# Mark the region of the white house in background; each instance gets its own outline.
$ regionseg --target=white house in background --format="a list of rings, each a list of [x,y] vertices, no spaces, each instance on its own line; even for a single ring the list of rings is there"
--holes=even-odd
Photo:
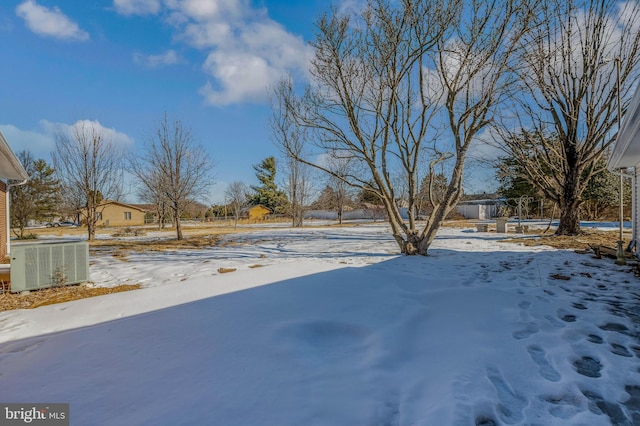
[[[618,138],[615,144],[607,165],[608,169],[615,172],[620,172],[621,170],[632,178],[632,242],[637,243],[640,232],[640,222],[639,218],[640,208],[640,188],[638,184],[640,175],[640,86],[636,91],[629,105],[622,122]]]

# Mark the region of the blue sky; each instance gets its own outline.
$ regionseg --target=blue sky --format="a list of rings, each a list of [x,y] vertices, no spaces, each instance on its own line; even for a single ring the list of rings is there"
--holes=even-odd
[[[313,21],[329,3],[322,0],[129,0],[97,1],[35,0],[5,1],[0,3],[0,55],[3,65],[0,69],[0,128],[14,150],[30,149],[37,158],[50,158],[55,128],[70,126],[78,120],[94,120],[109,131],[115,141],[135,151],[153,130],[165,111],[172,118],[179,118],[191,127],[198,141],[208,149],[215,162],[216,185],[212,189],[210,202],[222,201],[225,184],[238,179],[250,184],[256,183],[252,165],[278,152],[269,139],[267,87],[287,72],[304,81],[308,50],[305,43],[311,37]]]
[[[197,141],[207,148],[215,162],[215,182],[206,203],[223,202],[226,184],[238,180],[257,185],[253,166],[269,155],[278,156],[278,151],[270,141],[268,87],[289,72],[298,83],[306,81],[306,69],[311,53],[306,43],[312,37],[314,19],[331,5],[328,0],[4,0],[0,4],[0,94],[0,128],[15,152],[29,148],[37,158],[50,159],[56,129],[68,127],[80,120],[97,121],[115,141],[134,152],[154,130],[165,111],[171,119],[180,119],[192,129]],[[493,176],[485,172],[482,180],[474,180],[475,191],[493,187]],[[353,7],[359,0],[336,0],[339,7]],[[137,201],[133,189],[125,200]]]

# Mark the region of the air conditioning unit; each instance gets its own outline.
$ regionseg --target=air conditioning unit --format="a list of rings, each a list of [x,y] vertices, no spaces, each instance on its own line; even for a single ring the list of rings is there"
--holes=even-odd
[[[82,283],[89,280],[89,255],[88,244],[85,240],[76,242],[36,243],[13,244],[11,248],[11,291],[16,292],[48,288],[58,286]]]

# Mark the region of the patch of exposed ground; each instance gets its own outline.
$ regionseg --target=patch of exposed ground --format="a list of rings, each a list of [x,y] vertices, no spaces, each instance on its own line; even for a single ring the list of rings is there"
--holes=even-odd
[[[501,241],[522,244],[526,246],[534,246],[545,245],[560,249],[590,250],[592,246],[604,246],[616,248],[618,239],[618,233],[611,231],[602,231],[591,230],[585,231],[580,235],[574,236],[559,236],[552,233],[542,234],[537,234],[532,231],[528,237],[525,233],[524,237],[507,238]],[[629,241],[628,235],[624,241]]]
[[[147,239],[142,240],[138,239],[119,239],[97,240],[90,243],[90,250],[91,254],[110,254],[119,259],[125,261],[127,260],[127,253],[132,252],[159,251],[169,251],[180,250],[199,249],[217,246],[220,241],[219,234],[204,234],[186,237],[181,240],[174,238],[169,238]]]
[[[25,294],[4,292],[6,293],[0,293],[0,311],[5,311],[17,309],[30,309],[42,306],[109,294],[139,289],[141,284],[133,285],[120,285],[112,288],[102,287],[93,288],[85,285],[76,285],[52,288],[29,292]]]

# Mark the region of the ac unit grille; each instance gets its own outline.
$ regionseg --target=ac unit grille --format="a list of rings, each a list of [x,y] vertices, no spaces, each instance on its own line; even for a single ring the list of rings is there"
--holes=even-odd
[[[11,292],[48,288],[54,286],[76,284],[89,281],[88,248],[88,242],[67,242],[63,243],[53,243],[16,245],[11,248]]]

